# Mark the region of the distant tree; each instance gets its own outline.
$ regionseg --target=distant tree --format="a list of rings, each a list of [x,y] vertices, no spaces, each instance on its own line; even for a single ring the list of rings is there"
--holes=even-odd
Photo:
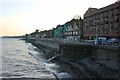
[[[73,19],[80,19],[80,16],[79,15],[75,15]]]
[[[39,31],[40,30],[36,29],[35,33],[38,33]]]

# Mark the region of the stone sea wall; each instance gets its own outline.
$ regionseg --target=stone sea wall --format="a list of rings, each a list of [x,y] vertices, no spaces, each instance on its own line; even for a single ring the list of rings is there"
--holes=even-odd
[[[120,47],[111,46],[105,45],[98,45],[80,44],[75,44],[67,42],[63,42],[48,40],[43,40],[37,39],[39,40],[30,40],[31,44],[32,43],[44,51],[46,59],[50,60],[57,59],[60,64],[62,64],[69,66],[71,70],[67,70],[69,69],[66,67],[62,67],[66,69],[64,69],[72,75],[79,78],[120,78],[119,76],[120,74]],[[62,66],[64,65],[60,65]]]
[[[61,54],[61,58],[65,59],[69,61],[76,61],[87,57],[107,59],[115,59],[113,60],[120,58],[120,47],[109,46],[105,45],[96,45],[80,44],[69,43],[65,42],[67,43],[63,42],[65,43],[62,42],[50,40],[40,39],[34,39],[33,41],[33,39],[29,41],[32,43],[43,50],[45,53],[49,55],[52,51],[56,51],[53,53],[57,54]]]

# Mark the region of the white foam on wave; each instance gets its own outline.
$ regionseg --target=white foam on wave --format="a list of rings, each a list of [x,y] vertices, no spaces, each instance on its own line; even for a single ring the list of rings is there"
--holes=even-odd
[[[30,49],[29,54],[33,56],[40,62],[42,62],[42,63],[45,67],[45,69],[49,70],[51,72],[56,72],[56,70],[59,66],[54,63],[52,63],[48,61],[41,56],[42,53],[39,52],[32,49]]]
[[[29,45],[28,48],[30,51],[34,51],[34,49],[37,48],[31,45]]]

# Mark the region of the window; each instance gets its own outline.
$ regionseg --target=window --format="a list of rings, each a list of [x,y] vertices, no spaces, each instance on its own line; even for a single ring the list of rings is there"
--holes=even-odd
[[[109,16],[110,17],[112,17],[112,11],[110,9]]]
[[[115,8],[118,9],[119,9],[119,7]]]
[[[76,36],[78,34],[77,30],[76,32]]]
[[[108,21],[106,21],[106,24],[108,24]]]
[[[116,14],[115,16],[115,20],[116,22],[119,21],[119,14]]]
[[[113,26],[111,26],[111,29],[113,29]]]
[[[116,28],[115,32],[118,33],[119,33],[119,28]]]
[[[110,27],[110,32],[113,32],[113,26]]]
[[[107,30],[106,28],[105,33],[108,34],[108,29]]]
[[[72,32],[70,32],[70,35],[72,35]]]
[[[119,22],[119,19],[117,19],[116,22]]]

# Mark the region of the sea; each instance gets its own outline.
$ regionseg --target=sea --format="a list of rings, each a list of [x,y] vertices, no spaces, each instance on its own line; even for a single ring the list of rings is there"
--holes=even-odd
[[[0,53],[0,78],[54,78],[56,77],[52,74],[56,72],[57,72],[57,68],[60,67],[54,63],[49,62],[42,57],[42,56],[40,55],[44,53],[40,53],[35,46],[34,47],[31,43],[27,43],[23,40],[18,39],[20,38],[0,38],[0,50],[1,48]]]

